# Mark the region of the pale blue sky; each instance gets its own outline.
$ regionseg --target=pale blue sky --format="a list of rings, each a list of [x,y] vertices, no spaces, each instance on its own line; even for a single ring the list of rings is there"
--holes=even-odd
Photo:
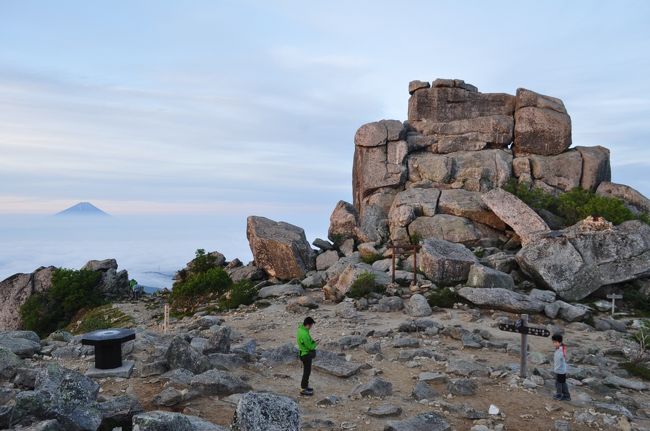
[[[485,92],[514,92],[520,86],[564,99],[573,121],[573,140],[576,145],[606,145],[612,151],[614,181],[628,183],[650,196],[650,2],[544,1],[424,1],[420,2],[346,1],[57,1],[1,0],[0,5],[0,213],[53,213],[81,200],[91,201],[112,213],[202,213],[243,214],[292,213],[294,221],[317,216],[326,219],[337,200],[351,198],[351,169],[354,131],[363,123],[383,118],[405,119],[410,79],[463,78]]]

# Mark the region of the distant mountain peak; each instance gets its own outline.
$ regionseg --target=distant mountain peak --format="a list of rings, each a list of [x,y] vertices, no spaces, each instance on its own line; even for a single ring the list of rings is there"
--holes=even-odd
[[[80,202],[56,214],[58,216],[62,215],[63,216],[109,216],[109,214],[98,208],[89,202]]]

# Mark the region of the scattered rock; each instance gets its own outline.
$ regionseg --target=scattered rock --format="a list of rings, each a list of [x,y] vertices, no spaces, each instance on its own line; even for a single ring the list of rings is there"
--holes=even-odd
[[[167,363],[170,369],[182,368],[190,371],[196,374],[202,373],[210,368],[209,360],[203,355],[191,347],[189,343],[182,338],[178,336],[172,340],[166,353],[166,357]]]
[[[433,389],[427,382],[423,381],[417,382],[412,391],[411,395],[414,399],[418,401],[425,400],[433,400],[439,396],[438,392]]]
[[[442,417],[436,413],[425,413],[417,415],[409,419],[398,421],[391,421],[384,427],[384,431],[451,431],[452,429],[450,424]]]
[[[227,396],[236,393],[242,393],[251,390],[251,386],[231,373],[212,369],[197,375],[192,378],[190,384],[192,389],[196,390],[203,395],[210,395]]]
[[[428,316],[432,314],[432,310],[428,303],[426,298],[420,294],[414,294],[404,305],[405,312],[410,316],[415,317],[424,317]]]
[[[392,417],[401,415],[402,411],[401,407],[391,404],[384,404],[373,408],[369,408],[366,413],[370,416],[375,417]]]
[[[477,384],[473,381],[469,379],[455,379],[448,382],[447,387],[448,392],[453,395],[464,396],[470,396],[475,394],[477,390]]]
[[[361,384],[354,388],[352,392],[352,396],[369,397],[377,397],[381,398],[392,395],[392,383],[386,381],[379,378],[373,378],[369,383],[365,384]]]
[[[234,431],[300,431],[300,416],[298,404],[290,398],[267,392],[250,392],[242,396],[237,406],[232,423],[231,428]]]

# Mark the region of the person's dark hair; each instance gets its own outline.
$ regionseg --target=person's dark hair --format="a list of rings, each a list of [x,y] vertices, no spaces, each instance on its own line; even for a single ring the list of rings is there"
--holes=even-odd
[[[553,340],[551,341],[556,341],[560,343],[564,342],[563,341],[563,336],[560,334],[553,334],[551,339]]]
[[[308,317],[304,319],[303,324],[305,326],[309,325],[313,325],[315,322],[313,318],[309,317]]]

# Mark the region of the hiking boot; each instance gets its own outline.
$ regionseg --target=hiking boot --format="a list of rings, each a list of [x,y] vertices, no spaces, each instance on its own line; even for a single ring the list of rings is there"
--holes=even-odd
[[[555,394],[553,397],[554,400],[558,400],[558,401],[563,399],[562,395],[559,394]]]
[[[313,394],[313,390],[310,391],[307,387],[307,389],[303,389],[300,391],[300,395],[307,396],[312,396]]]

